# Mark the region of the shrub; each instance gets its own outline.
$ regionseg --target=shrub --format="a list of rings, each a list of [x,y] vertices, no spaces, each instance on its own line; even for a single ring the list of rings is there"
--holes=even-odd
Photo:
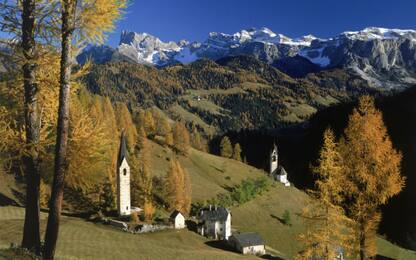
[[[291,220],[291,216],[289,211],[287,210],[285,210],[282,216],[282,220],[284,224],[290,226],[292,225]]]
[[[130,216],[130,222],[134,224],[135,224],[139,223],[139,219],[138,212],[132,212]]]

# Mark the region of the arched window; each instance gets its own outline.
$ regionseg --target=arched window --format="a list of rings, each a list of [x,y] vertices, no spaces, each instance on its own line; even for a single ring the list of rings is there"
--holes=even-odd
[[[272,162],[276,162],[277,161],[277,157],[278,156],[274,155],[272,157]]]
[[[123,175],[126,176],[127,174],[127,169],[125,167],[123,170]]]

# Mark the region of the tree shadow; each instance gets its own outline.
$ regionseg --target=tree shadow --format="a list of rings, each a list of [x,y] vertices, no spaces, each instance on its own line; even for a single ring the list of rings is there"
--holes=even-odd
[[[198,227],[196,222],[192,220],[187,220],[185,221],[187,229],[190,231],[197,233],[197,227]]]
[[[217,167],[213,165],[211,165],[209,166],[219,172],[224,173],[224,170]]]
[[[270,214],[271,217],[278,220],[281,224],[286,225],[285,220],[284,222],[283,218],[281,218],[273,214]]]
[[[14,200],[8,197],[3,194],[0,193],[0,206],[19,206],[18,203]]]

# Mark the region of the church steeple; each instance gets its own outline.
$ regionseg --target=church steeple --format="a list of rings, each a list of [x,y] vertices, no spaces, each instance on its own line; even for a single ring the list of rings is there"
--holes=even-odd
[[[130,215],[131,211],[130,183],[130,169],[129,165],[127,161],[127,149],[125,136],[123,131],[121,135],[119,152],[118,156],[117,171],[117,204],[118,214],[121,216]]]
[[[274,174],[276,170],[277,170],[279,165],[278,160],[278,150],[277,146],[276,141],[274,141],[273,146],[273,147],[270,152],[270,159],[269,157],[270,163],[270,168],[269,172],[270,174]]]
[[[119,151],[118,160],[118,166],[120,166],[124,158],[125,160],[125,157],[127,161],[127,149],[126,140],[124,132],[124,130],[121,135]]]

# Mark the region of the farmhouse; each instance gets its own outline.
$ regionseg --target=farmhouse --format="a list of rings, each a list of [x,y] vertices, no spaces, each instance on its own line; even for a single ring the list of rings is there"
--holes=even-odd
[[[182,229],[186,227],[185,221],[185,217],[177,210],[176,210],[171,214],[170,219],[171,223],[173,223],[175,229]]]
[[[270,176],[272,176],[275,180],[280,182],[286,186],[286,187],[290,186],[290,182],[288,180],[287,175],[288,175],[286,171],[283,167],[284,166],[279,165],[278,158],[278,151],[277,146],[275,143],[270,153]]]
[[[211,237],[218,240],[227,240],[231,235],[231,214],[226,208],[222,207],[217,207],[210,206],[208,208],[201,210],[199,218],[199,224],[198,231],[202,236]]]
[[[265,244],[262,238],[256,233],[246,233],[242,234],[237,234],[233,235],[229,238],[229,242],[231,246],[232,246],[238,251],[243,254],[264,255],[265,253]]]

